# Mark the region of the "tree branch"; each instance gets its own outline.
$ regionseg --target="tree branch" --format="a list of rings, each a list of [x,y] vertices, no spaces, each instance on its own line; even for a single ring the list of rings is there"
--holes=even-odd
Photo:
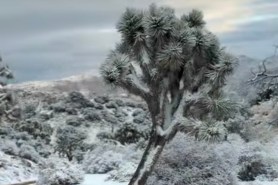
[[[150,91],[148,87],[144,86],[141,82],[132,64],[130,64],[127,70],[121,75],[121,79],[119,81],[119,86],[127,90],[131,93],[139,96],[143,98],[144,99],[150,95]]]
[[[262,65],[263,69],[262,71],[259,67],[259,71],[258,73],[254,73],[251,69],[251,73],[255,76],[254,77],[246,82],[251,83],[259,83],[259,82],[267,79],[271,81],[270,82],[276,78],[278,78],[278,74],[271,74],[266,72],[268,71],[265,64],[269,59],[274,58],[275,58],[277,53],[278,47],[278,45],[274,45],[275,48],[273,56],[267,57],[262,61]]]

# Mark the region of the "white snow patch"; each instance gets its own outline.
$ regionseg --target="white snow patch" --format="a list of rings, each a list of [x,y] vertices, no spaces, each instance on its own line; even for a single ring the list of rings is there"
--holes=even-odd
[[[127,182],[125,183],[115,182],[117,181],[110,181],[112,180],[107,181],[107,178],[110,176],[107,174],[89,174],[85,175],[85,177],[84,182],[80,185],[125,185],[129,184]]]
[[[239,185],[278,185],[278,181],[253,181],[251,182],[239,182]]]

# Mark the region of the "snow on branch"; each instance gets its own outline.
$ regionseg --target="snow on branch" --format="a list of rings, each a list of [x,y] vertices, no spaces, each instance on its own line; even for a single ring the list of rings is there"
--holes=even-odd
[[[263,66],[259,67],[259,71],[256,74],[255,72],[251,70],[251,73],[255,76],[249,80],[248,79],[248,83],[255,84],[260,83],[266,81],[267,81],[268,86],[269,84],[270,86],[273,81],[273,80],[278,79],[278,74],[272,73],[268,70],[265,63],[269,60],[274,59],[275,59],[277,53],[278,47],[278,45],[275,45],[274,55],[266,58],[262,61],[262,65]]]

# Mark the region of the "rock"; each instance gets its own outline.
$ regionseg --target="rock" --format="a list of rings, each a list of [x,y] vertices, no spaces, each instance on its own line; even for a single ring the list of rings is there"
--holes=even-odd
[[[97,103],[104,104],[109,102],[109,97],[107,96],[99,96],[95,98],[94,97],[94,101]]]

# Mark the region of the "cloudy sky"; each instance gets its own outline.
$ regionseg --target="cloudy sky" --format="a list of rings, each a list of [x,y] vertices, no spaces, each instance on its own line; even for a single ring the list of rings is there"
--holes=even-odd
[[[58,79],[64,77],[84,73],[97,74],[99,64],[104,60],[108,51],[113,48],[115,42],[119,41],[119,36],[115,30],[115,25],[125,8],[128,7],[147,8],[150,3],[154,2],[160,5],[168,5],[175,8],[178,16],[189,11],[193,8],[197,8],[203,11],[205,15],[205,19],[210,30],[214,32],[220,39],[222,43],[228,50],[237,55],[243,54],[256,58],[262,58],[269,55],[273,52],[272,46],[278,43],[278,0],[151,0],[41,0],[0,0],[0,53],[4,61],[9,64],[15,74],[17,82],[36,80]]]

